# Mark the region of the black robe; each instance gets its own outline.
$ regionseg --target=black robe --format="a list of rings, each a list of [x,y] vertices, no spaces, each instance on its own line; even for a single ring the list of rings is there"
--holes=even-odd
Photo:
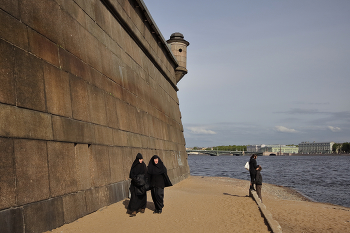
[[[150,183],[152,199],[154,203],[156,210],[157,211],[161,210],[164,206],[164,188],[167,187],[172,186],[172,184],[167,174],[167,170],[162,161],[157,155],[154,155],[151,159],[148,166],[149,181]],[[155,158],[158,158],[158,164],[155,164],[154,161]]]
[[[256,172],[256,167],[257,169],[259,165],[257,165],[256,159],[252,158],[250,158],[249,165],[249,169],[251,181],[252,184],[255,184]]]
[[[136,211],[140,209],[145,209],[147,204],[147,192],[142,195],[136,195],[136,184],[137,184],[136,180],[136,176],[142,174],[146,175],[147,177],[147,168],[145,162],[139,163],[139,158],[140,160],[143,156],[139,153],[134,161],[130,170],[129,178],[131,178],[130,190],[131,196],[129,203],[128,208],[131,212]]]

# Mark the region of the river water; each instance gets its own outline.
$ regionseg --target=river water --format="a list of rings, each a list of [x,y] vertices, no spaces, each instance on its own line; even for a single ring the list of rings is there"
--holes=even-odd
[[[292,188],[298,191],[307,197],[315,201],[334,204],[343,206],[350,207],[350,156],[318,156],[258,156],[257,163],[263,168],[261,172],[264,183],[268,183]],[[218,156],[196,155],[188,155],[188,161],[192,176],[205,176],[228,177],[247,180],[250,180],[249,173],[244,167],[245,163],[249,160],[250,156]]]

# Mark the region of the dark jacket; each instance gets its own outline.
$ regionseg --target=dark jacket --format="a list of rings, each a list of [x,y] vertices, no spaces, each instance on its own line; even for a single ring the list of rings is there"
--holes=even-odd
[[[256,160],[257,159],[251,158],[249,162],[249,168],[250,174],[254,174],[255,176],[256,172],[256,168],[258,168],[258,166]]]
[[[259,170],[257,170],[256,173],[256,178],[255,182],[256,180],[256,185],[262,185],[262,178],[261,174]]]

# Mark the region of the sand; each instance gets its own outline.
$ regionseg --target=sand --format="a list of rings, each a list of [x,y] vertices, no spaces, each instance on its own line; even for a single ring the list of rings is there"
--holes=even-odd
[[[133,232],[204,232],[269,232],[268,227],[256,203],[248,195],[249,181],[228,178],[208,177],[201,177],[191,176],[191,177],[171,187],[165,189],[165,206],[162,214],[153,214],[154,206],[149,192],[146,213],[139,213],[134,218],[125,213],[129,201],[128,199],[103,208],[74,222],[50,231],[57,233],[69,233],[82,232],[86,233]],[[297,193],[285,188],[267,184],[263,184],[262,194],[263,202],[272,214],[273,218],[279,222],[283,232],[350,232],[350,209],[329,204],[311,202]]]

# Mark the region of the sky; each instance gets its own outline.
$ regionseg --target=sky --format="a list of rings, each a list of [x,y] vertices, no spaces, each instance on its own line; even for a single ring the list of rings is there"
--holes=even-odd
[[[178,84],[178,94],[186,143],[186,147],[209,147],[223,145],[288,144],[298,144],[302,142],[350,142],[350,0],[293,0],[287,1],[265,0],[200,0],[143,0],[166,41],[173,32],[180,32],[190,44],[187,50],[187,68],[188,72]]]

